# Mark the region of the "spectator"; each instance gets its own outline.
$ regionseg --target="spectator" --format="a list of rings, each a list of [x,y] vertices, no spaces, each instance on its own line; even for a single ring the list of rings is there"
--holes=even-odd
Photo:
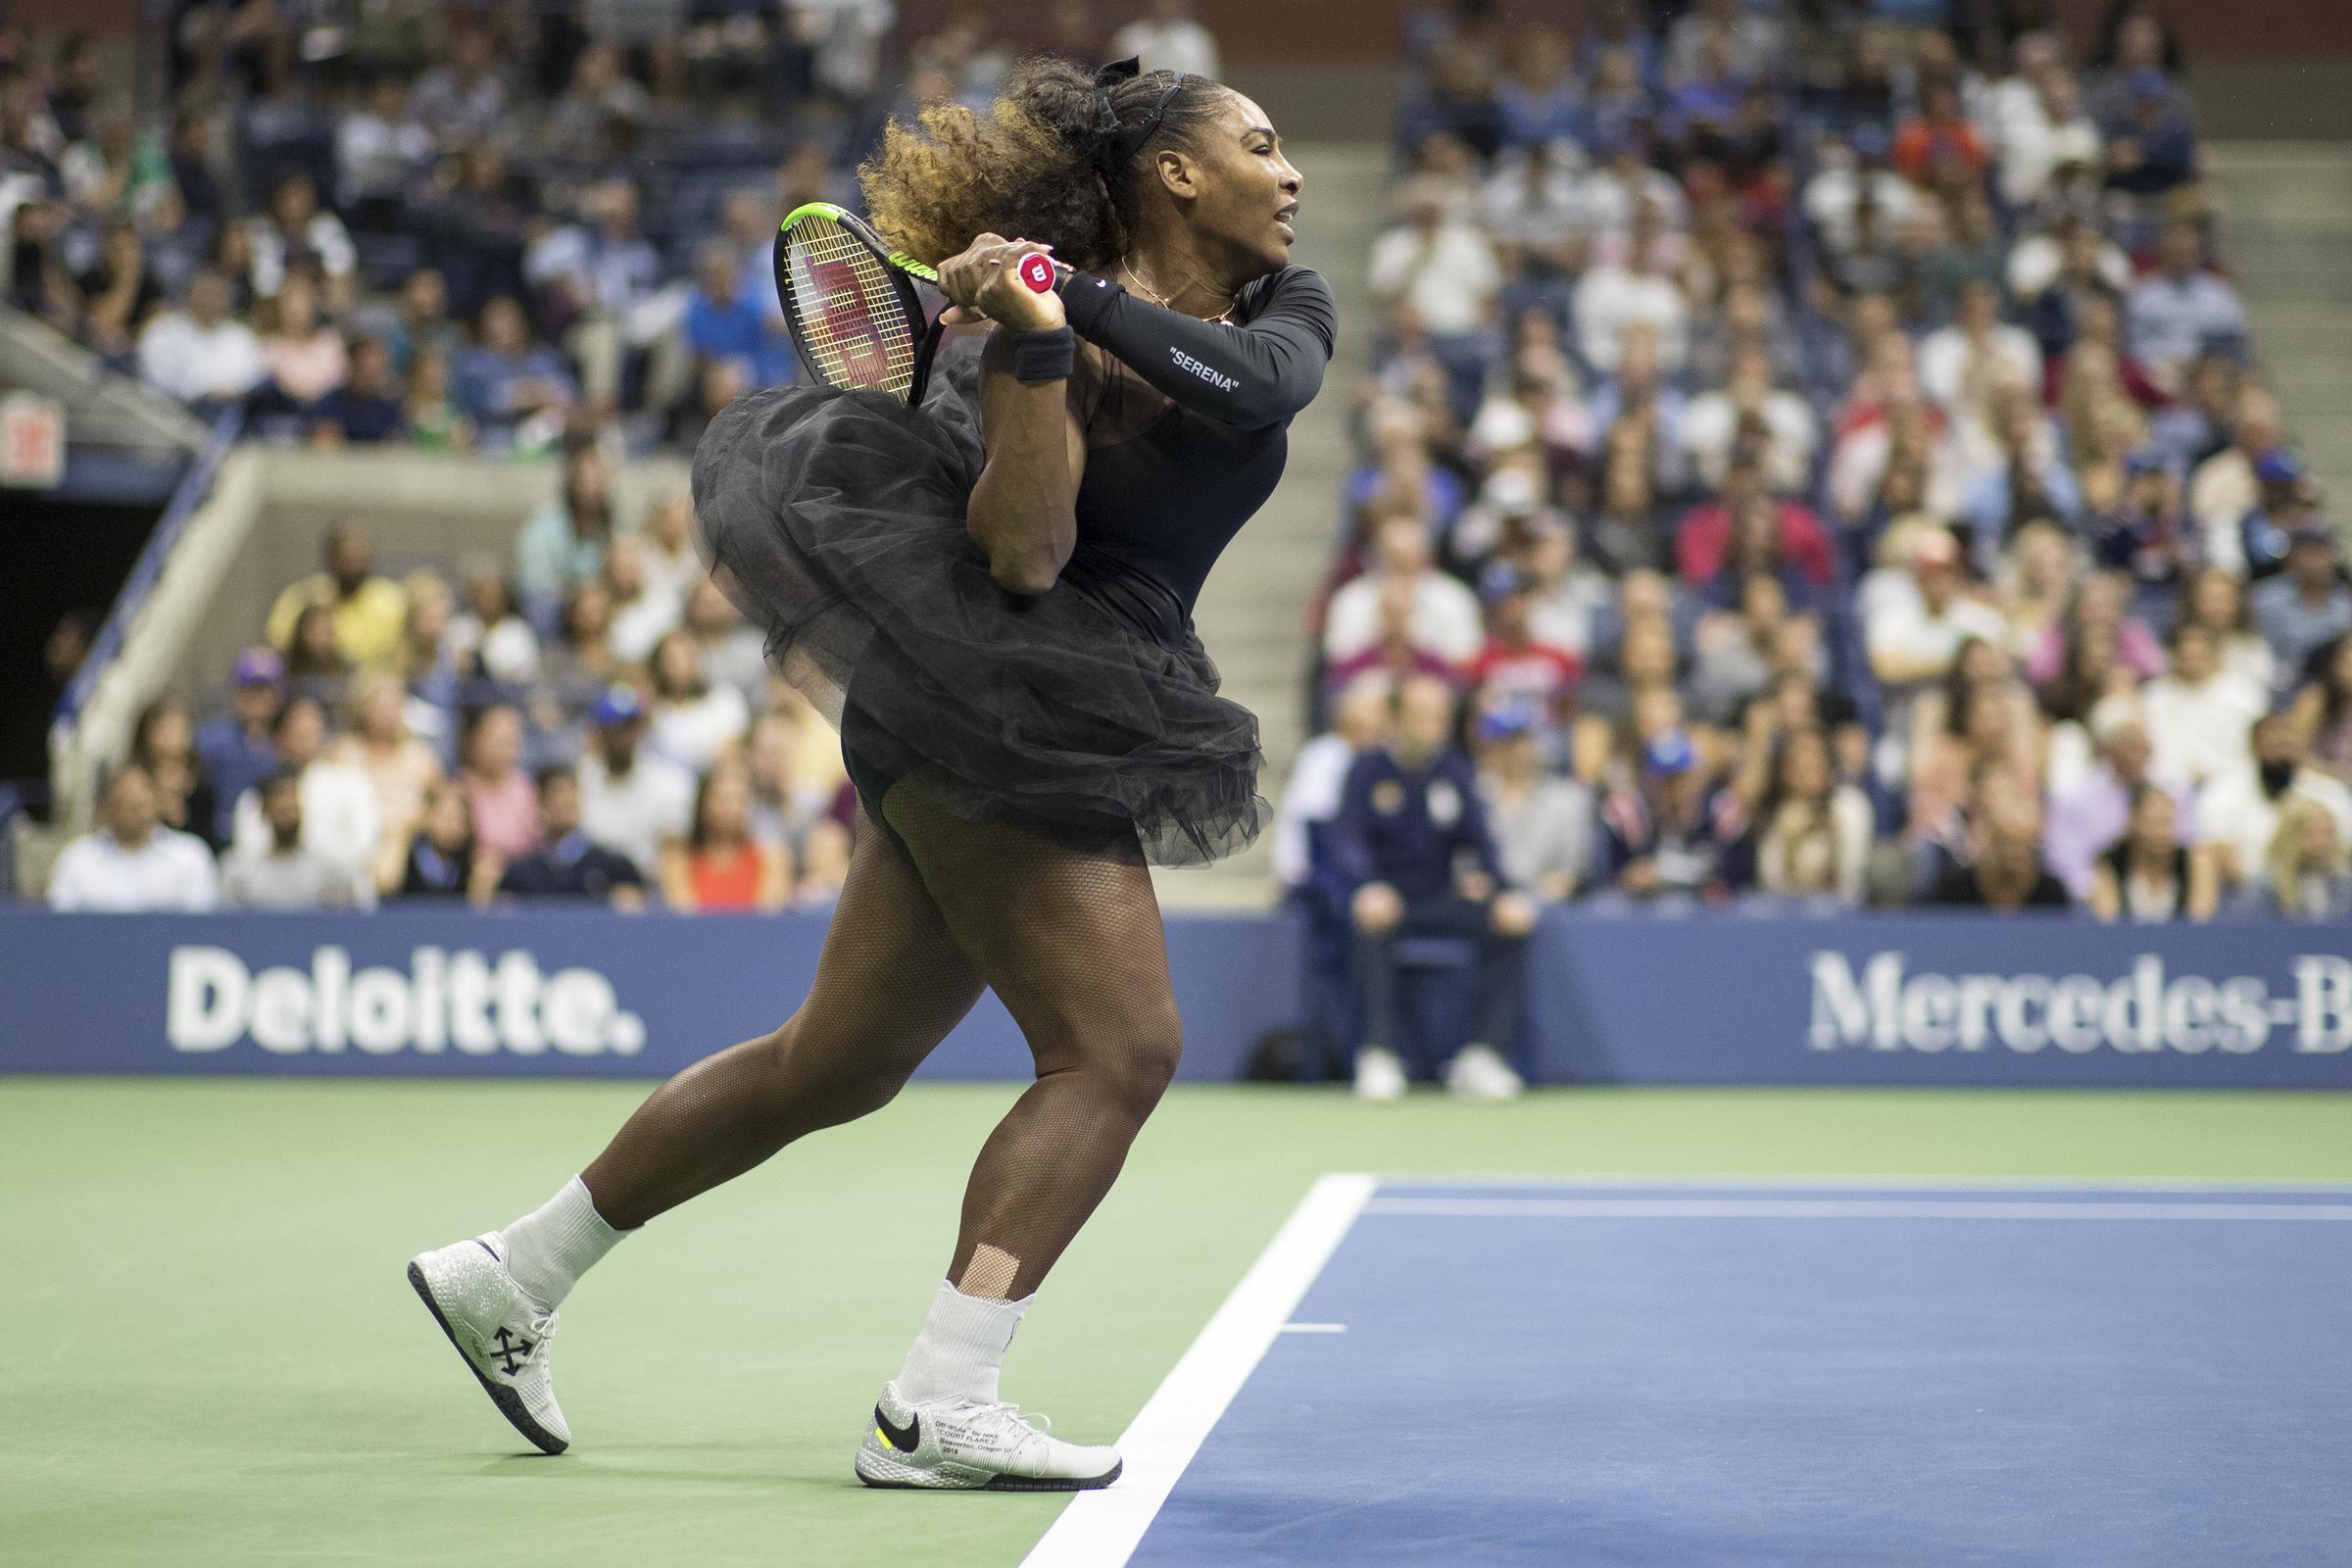
[[[407,433],[402,390],[393,375],[389,352],[380,338],[363,336],[352,339],[348,345],[349,372],[344,382],[326,394],[317,405],[309,431],[310,441],[317,446],[374,445],[395,441]]]
[[[478,318],[478,344],[465,354],[457,378],[457,401],[482,445],[494,449],[542,449],[554,443],[571,410],[575,394],[570,376],[556,350],[530,342],[526,318],[514,297],[499,294],[484,305]]]
[[[1575,652],[1544,641],[1535,631],[1532,587],[1511,573],[1497,580],[1490,598],[1488,640],[1467,670],[1483,708],[1512,707],[1527,710],[1532,721],[1549,726],[1565,714],[1582,672],[1582,660]]]
[[[1963,591],[1958,543],[1946,529],[1931,527],[1919,532],[1912,554],[1910,579],[1886,595],[1878,606],[1865,608],[1864,633],[1871,669],[1892,698],[1906,699],[1948,670],[1963,642],[1973,637],[1998,644],[2004,631],[1998,612]]]
[[[2043,863],[2039,844],[2043,819],[2040,808],[2030,792],[2005,788],[1990,797],[1973,833],[1973,861],[1946,869],[1931,891],[1928,902],[1938,906],[1982,908],[2006,912],[2024,908],[2067,908],[2070,903],[2067,891]]]
[[[2187,115],[2171,102],[2171,87],[2161,71],[2141,69],[2126,73],[2123,83],[2129,99],[2120,111],[2110,107],[2099,125],[2105,139],[2106,182],[2111,188],[2140,197],[2161,196],[2192,181],[2197,175],[2198,157],[2193,126]]]
[[[581,370],[581,399],[591,410],[610,410],[619,405],[624,364],[652,342],[649,309],[661,284],[661,260],[640,229],[640,198],[633,182],[616,178],[590,189],[583,200],[585,223],[560,224],[533,241],[523,255],[523,274],[534,290],[539,318],[550,324]],[[683,373],[672,371],[667,380],[682,388]]]
[[[1990,158],[1976,131],[1962,113],[1959,88],[1948,75],[1925,79],[1920,88],[1920,114],[1897,129],[1890,151],[1893,170],[1917,185],[1934,188],[1981,182]]]
[[[299,780],[303,841],[355,885],[369,875],[382,830],[373,789],[365,772],[325,758],[326,725],[322,706],[314,698],[294,694],[278,710],[272,731],[276,766],[272,771],[295,774]],[[263,811],[258,785],[237,798],[232,813],[231,850],[255,854],[267,852],[272,830]]]
[[[1369,264],[1369,286],[1386,313],[1409,313],[1454,379],[1456,408],[1475,405],[1474,391],[1485,354],[1479,337],[1487,328],[1503,279],[1498,259],[1485,231],[1462,216],[1451,193],[1423,175],[1402,197],[1402,222],[1384,231],[1375,242]]]
[[[2338,820],[2326,807],[2312,800],[2295,800],[2282,808],[2262,871],[2250,888],[2248,903],[2256,912],[2279,918],[2324,921],[2352,919],[2352,873],[2348,871]]]
[[[371,671],[396,671],[401,663],[407,598],[399,584],[373,572],[372,547],[365,526],[348,518],[331,527],[324,538],[323,570],[290,585],[273,601],[265,632],[273,648],[292,650],[298,618],[307,608],[323,607],[330,612],[333,647],[349,664]]]
[[[616,684],[600,697],[590,710],[591,740],[579,769],[583,823],[593,839],[626,854],[644,874],[658,875],[662,845],[683,837],[690,830],[695,787],[693,776],[643,745],[649,723],[645,702],[634,688]]]
[[[1325,623],[1325,654],[1330,660],[1345,660],[1371,647],[1378,637],[1381,596],[1389,583],[1399,583],[1411,599],[1410,623],[1414,644],[1458,668],[1476,656],[1485,638],[1477,598],[1465,585],[1437,571],[1432,564],[1428,530],[1416,513],[1399,510],[1384,515],[1375,527],[1371,568],[1333,594]]]
[[[1348,658],[1326,662],[1325,683],[1327,693],[1334,695],[1365,680],[1378,680],[1393,688],[1415,676],[1430,675],[1454,684],[1464,671],[1416,641],[1412,625],[1413,595],[1409,583],[1399,579],[1383,583],[1378,603],[1379,622],[1377,641]]]
[[[1120,28],[1112,37],[1109,52],[1112,58],[1139,57],[1144,71],[1168,71],[1211,78],[1220,75],[1218,47],[1209,31],[1193,17],[1190,0],[1152,0],[1146,16]]]
[[[2190,574],[2180,597],[2180,612],[2182,623],[2199,625],[2216,638],[2223,669],[2267,693],[2273,689],[2278,666],[2269,646],[2254,628],[2252,605],[2242,583],[2226,570],[2209,566]]]
[[[198,406],[216,406],[239,401],[263,382],[269,372],[257,338],[249,326],[230,318],[229,282],[216,270],[208,267],[197,271],[189,284],[183,310],[159,312],[138,336],[138,360],[141,378],[165,394]]]
[[[704,245],[697,260],[695,287],[688,300],[681,327],[686,345],[701,365],[723,367],[743,388],[779,384],[795,378],[797,363],[781,318],[745,288],[738,270],[738,252],[732,244],[720,240]]]
[[[427,793],[442,777],[439,757],[410,729],[404,690],[399,677],[379,671],[361,680],[352,707],[352,728],[328,750],[329,760],[364,773],[373,790],[380,826],[379,851],[371,870],[373,886],[389,890],[403,877],[404,858],[423,809]]]
[[[2212,918],[2218,899],[2218,884],[2210,856],[2184,848],[2180,839],[2178,809],[2174,797],[2163,788],[2142,784],[2132,797],[2127,832],[2095,862],[2089,906],[2098,919],[2112,922],[2123,918],[2141,923],[2180,920],[2203,921]]]
[[[306,605],[295,617],[285,660],[288,695],[312,699],[330,710],[340,710],[348,699],[352,666],[336,644],[333,611],[325,605]]]
[[[2203,234],[2193,221],[2179,220],[2167,224],[2162,235],[2158,269],[2134,285],[2129,299],[2129,327],[2135,355],[2157,386],[2170,396],[2184,390],[2190,366],[2210,350],[2236,351],[2243,348],[2248,329],[2245,307],[2233,286],[2205,267]]]
[[[422,812],[407,844],[402,876],[391,896],[400,900],[463,900],[478,907],[487,904],[505,868],[497,857],[478,852],[474,841],[469,799],[462,782],[445,778],[427,789]]]
[[[278,760],[272,735],[276,715],[283,701],[283,660],[270,648],[251,648],[240,655],[232,667],[227,710],[208,721],[196,735],[196,754],[219,806],[215,827],[198,835],[214,843],[225,843],[230,831],[230,812],[238,799],[277,768]]]
[[[2282,573],[2257,585],[2250,596],[2254,622],[2273,657],[2279,680],[2289,682],[2300,676],[2319,648],[2352,630],[2352,586],[2346,586],[2339,564],[2333,527],[2316,517],[2299,525],[2291,532]]]
[[[199,838],[159,825],[153,782],[137,766],[125,765],[114,772],[103,795],[100,828],[69,843],[61,853],[50,876],[48,903],[56,910],[108,912],[201,911],[215,907],[220,894],[213,856]]]
[[[647,593],[681,607],[691,592],[710,575],[692,541],[693,514],[687,495],[675,490],[654,504],[644,516],[640,537],[645,561]],[[616,610],[625,610],[629,597],[616,593]]]
[[[1449,936],[1478,944],[1481,1012],[1476,1037],[1454,1055],[1446,1073],[1449,1088],[1467,1098],[1500,1099],[1517,1094],[1523,1083],[1505,1059],[1517,1047],[1527,935],[1535,928],[1536,908],[1525,894],[1508,887],[1490,838],[1473,764],[1449,740],[1455,718],[1452,693],[1444,682],[1420,677],[1399,692],[1394,738],[1360,756],[1351,767],[1330,837],[1335,864],[1348,887],[1355,932],[1355,970],[1364,1012],[1364,1041],[1356,1055],[1356,1092],[1370,1099],[1394,1099],[1404,1087],[1396,1014],[1397,943],[1408,937]]]
[[[1592,860],[1593,801],[1583,784],[1546,773],[1537,743],[1538,715],[1524,707],[1510,706],[1489,711],[1479,720],[1480,754],[1479,786],[1504,883],[1544,903],[1559,903],[1575,896],[1588,876]]]
[[[1734,457],[1720,501],[1699,504],[1685,515],[1675,532],[1675,556],[1684,583],[1697,589],[1714,582],[1734,564],[1741,516],[1752,512],[1759,514],[1764,539],[1769,541],[1777,564],[1788,566],[1807,589],[1828,586],[1836,570],[1827,533],[1818,515],[1798,502],[1775,498],[1768,491],[1762,457],[1751,449]]]
[[[678,624],[684,593],[667,585],[654,587],[648,565],[648,541],[644,535],[626,534],[614,536],[608,544],[602,583],[612,611],[606,639],[613,658],[626,664],[644,664],[662,636]]]
[[[409,109],[416,122],[434,130],[444,148],[452,148],[497,134],[506,119],[506,90],[496,69],[497,44],[488,26],[474,26],[459,32],[447,63],[432,69],[417,80]]]
[[[1658,364],[1669,374],[1680,370],[1689,351],[1690,306],[1671,270],[1672,254],[1665,220],[1656,205],[1644,201],[1635,208],[1631,228],[1621,248],[1603,247],[1596,264],[1589,267],[1575,288],[1574,309],[1577,342],[1587,362],[1603,374],[1618,372],[1625,359],[1629,337],[1637,327],[1653,334]]]
[[[1755,817],[1762,825],[1756,852],[1758,883],[1765,892],[1783,897],[1830,899],[1851,907],[1861,902],[1873,828],[1871,806],[1858,788],[1838,780],[1834,770],[1828,738],[1820,729],[1800,728],[1784,732],[1772,759],[1770,780]]]
[[[263,781],[256,792],[267,836],[262,841],[239,844],[223,858],[220,869],[221,903],[229,907],[289,911],[343,909],[373,905],[373,883],[354,878],[348,867],[338,865],[305,843],[302,808],[303,780],[296,772],[277,772]]]
[[[491,703],[471,710],[466,720],[457,778],[468,798],[477,850],[509,864],[539,845],[538,805],[532,777],[520,767],[524,729],[518,710],[506,703]]]
[[[1953,323],[1929,334],[1918,347],[1918,374],[1922,391],[1947,410],[1959,411],[1993,387],[2041,388],[2042,378],[2041,353],[2032,334],[2017,326],[2003,324],[2000,318],[2000,290],[1992,281],[1973,277],[1960,286]]]
[[[479,674],[507,689],[526,685],[538,677],[540,650],[537,634],[515,607],[514,595],[496,569],[478,565],[468,574],[465,585],[466,605],[465,612],[452,619],[448,634],[462,661],[470,663]]]
[[[752,795],[747,771],[734,761],[721,761],[706,774],[697,792],[691,824],[685,839],[662,847],[660,883],[670,907],[691,911],[778,911],[791,900],[791,858],[783,845],[762,841],[752,832]]]
[[[597,843],[582,826],[582,790],[577,776],[567,767],[543,768],[537,779],[538,829],[536,846],[510,859],[498,883],[499,893],[524,900],[585,900],[605,903],[617,909],[634,913],[647,907],[645,878],[630,858]]]
[[[533,512],[517,538],[515,583],[527,603],[553,605],[578,584],[599,574],[614,526],[610,470],[602,450],[589,440],[567,441],[560,494]]]
[[[1718,903],[1732,891],[1728,849],[1745,829],[1727,816],[1728,802],[1716,800],[1697,750],[1687,732],[1674,727],[1641,744],[1638,781],[1612,789],[1600,808],[1599,873],[1617,891],[1634,899],[1701,898]]]
[[[364,105],[338,118],[335,134],[337,204],[365,230],[395,232],[409,187],[425,170],[433,150],[430,132],[411,112],[408,81],[388,69],[368,84]]]
[[[703,674],[711,684],[729,686],[749,699],[771,684],[764,639],[759,628],[748,623],[714,579],[706,573],[700,576],[686,598],[680,625],[693,640],[700,656]]]
[[[1275,874],[1286,890],[1304,891],[1321,875],[1329,875],[1329,852],[1324,836],[1341,808],[1348,771],[1357,757],[1379,742],[1395,706],[1396,682],[1378,673],[1357,679],[1342,688],[1331,707],[1330,727],[1300,746],[1281,793],[1276,799],[1272,838]]]
[[[746,736],[744,755],[750,788],[752,832],[755,837],[798,853],[804,846],[816,823],[825,820],[835,795],[833,780],[806,776],[800,769],[793,724],[784,714],[772,710],[758,714]]]
[[[473,423],[452,397],[450,379],[450,360],[436,349],[422,349],[414,358],[402,393],[401,420],[414,444],[425,450],[468,451],[474,446],[475,432]]]
[[[2191,803],[2195,797],[2180,778],[2158,774],[2145,724],[2126,699],[2098,704],[2091,714],[2091,733],[2098,750],[2095,760],[2075,778],[2052,785],[2044,842],[2046,862],[2078,903],[2090,904],[2097,858],[2109,847],[2126,838],[2134,800],[2151,787],[2173,795],[2180,841],[2194,842]]]
[[[2217,641],[2209,629],[2188,621],[2175,629],[2170,672],[2146,684],[2141,697],[2158,771],[2198,785],[2242,766],[2247,758],[2246,739],[2251,723],[2270,709],[2268,691],[2223,668]]]
[[[276,405],[306,419],[318,416],[327,399],[347,382],[350,368],[346,347],[339,333],[319,319],[316,287],[307,270],[290,273],[269,310],[272,325],[258,340]]]
[[[2289,711],[2305,740],[2311,764],[2346,782],[2352,782],[2352,633],[2321,646],[2309,659],[2307,681],[2297,693]]]
[[[318,207],[316,187],[308,173],[297,172],[282,174],[272,187],[266,212],[247,220],[244,225],[251,252],[250,282],[256,299],[275,300],[291,274],[302,269],[316,270],[326,304],[337,310],[349,309],[355,299],[357,251],[339,217]]]
[[[2237,887],[2254,877],[2263,866],[2284,808],[2298,801],[2309,801],[2326,808],[2335,820],[2338,843],[2352,843],[2352,788],[2309,763],[2304,739],[2294,719],[2287,713],[2273,713],[2256,720],[2250,731],[2251,765],[2216,779],[2198,794],[2194,816],[2199,844],[2215,847],[2223,883]]]
[[[690,634],[680,628],[663,636],[656,645],[649,662],[652,692],[649,743],[653,751],[697,775],[706,772],[742,739],[751,718],[747,703],[738,688],[706,680],[699,648]]]
[[[185,707],[168,696],[150,703],[140,713],[133,727],[129,761],[148,775],[156,797],[158,821],[162,826],[195,836],[216,852],[223,836],[220,825],[221,811],[215,789],[205,776],[195,749],[194,732]]]

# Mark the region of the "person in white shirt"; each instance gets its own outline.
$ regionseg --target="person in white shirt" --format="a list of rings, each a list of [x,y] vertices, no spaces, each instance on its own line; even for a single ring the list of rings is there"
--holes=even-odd
[[[1872,672],[1886,689],[1890,700],[1905,699],[1947,673],[1962,645],[1973,638],[1999,645],[2005,636],[2006,626],[1997,608],[1967,595],[1960,569],[1961,553],[1958,541],[1946,527],[1930,527],[1919,533],[1912,555],[1909,593],[1901,592],[1899,582],[1889,581],[1864,609],[1865,645]],[[1887,727],[1892,734],[1901,727],[1890,714]]]
[[[1867,123],[1853,130],[1847,142],[1857,162],[1826,166],[1806,183],[1801,198],[1802,209],[1829,248],[1840,254],[1853,250],[1857,236],[1856,212],[1865,189],[1873,197],[1882,232],[1899,233],[1907,230],[1918,196],[1906,180],[1886,165],[1890,142],[1885,129]]]
[[[1219,53],[1213,36],[1192,15],[1190,0],[1152,0],[1151,14],[1122,27],[1111,37],[1110,58],[1138,57],[1144,72],[1170,71],[1213,78],[1219,75]]]
[[[697,776],[708,771],[748,730],[751,715],[745,696],[735,685],[709,680],[698,645],[691,634],[680,627],[665,634],[655,647],[648,665],[653,688],[652,718],[649,740],[652,749]]]
[[[613,605],[608,639],[612,654],[624,664],[643,664],[660,639],[677,625],[682,612],[683,592],[672,592],[665,583],[658,589],[652,581],[646,564],[646,541],[638,534],[617,534],[609,545],[602,577]]]
[[[2233,286],[2203,266],[2203,235],[2193,221],[2176,221],[2167,225],[2161,241],[2159,270],[2134,285],[2129,297],[2128,314],[2132,350],[2151,380],[2170,395],[2184,387],[2188,367],[2206,350],[2242,343],[2249,329],[2244,303]]]
[[[272,775],[256,788],[270,835],[266,844],[236,846],[224,857],[220,869],[221,901],[224,906],[277,910],[339,909],[373,906],[375,889],[369,877],[356,878],[304,843],[300,778],[283,772]]]
[[[268,376],[258,336],[244,323],[229,318],[230,292],[228,281],[216,268],[201,268],[190,280],[184,310],[159,312],[139,334],[137,353],[140,378],[159,391],[186,403],[242,399]]]
[[[1369,260],[1369,285],[1385,307],[1407,306],[1432,337],[1460,339],[1484,329],[1503,277],[1492,243],[1485,231],[1456,213],[1446,189],[1425,175],[1408,186],[1404,202],[1405,220],[1377,236]]]
[[[323,712],[317,700],[300,696],[285,703],[271,731],[280,768],[298,775],[303,844],[356,883],[368,879],[378,851],[383,820],[374,784],[364,768],[322,757],[326,733]],[[235,805],[232,819],[231,850],[248,855],[266,854],[273,837],[257,788],[247,790]]]
[[[1588,269],[1574,291],[1574,316],[1579,344],[1588,362],[1602,374],[1614,373],[1622,362],[1626,335],[1637,326],[1646,326],[1655,333],[1660,367],[1670,374],[1680,369],[1687,353],[1690,310],[1679,284],[1663,264],[1665,234],[1658,210],[1646,202],[1637,209],[1622,262],[1604,262]]]
[[[1465,584],[1433,568],[1428,529],[1416,513],[1400,510],[1384,514],[1374,531],[1372,567],[1334,593],[1325,621],[1325,654],[1332,662],[1344,661],[1371,647],[1379,639],[1381,592],[1393,581],[1409,585],[1411,600],[1410,625],[1413,642],[1454,665],[1464,664],[1477,655],[1484,642],[1484,627],[1477,597]]]
[[[1347,776],[1355,757],[1379,741],[1393,707],[1395,683],[1385,672],[1373,671],[1358,677],[1342,692],[1333,707],[1330,729],[1302,744],[1279,798],[1272,833],[1274,868],[1279,881],[1287,889],[1303,888],[1313,871],[1312,830],[1333,820],[1341,808]]]
[[[2253,763],[2214,779],[2197,797],[2194,819],[2199,844],[2218,847],[2223,880],[2229,886],[2242,885],[2261,873],[2284,808],[2295,800],[2309,800],[2325,808],[2335,821],[2338,843],[2352,842],[2352,789],[2305,762],[2306,749],[2294,719],[2285,712],[2266,714],[2252,725],[2249,741]]]
[[[1710,491],[1723,487],[1736,440],[1747,426],[1763,437],[1767,483],[1777,492],[1795,493],[1807,485],[1817,439],[1817,424],[1811,406],[1797,393],[1772,385],[1769,355],[1761,341],[1747,340],[1735,346],[1725,385],[1689,400],[1679,434],[1689,464],[1700,483]]]
[[[2040,388],[2043,360],[2036,340],[2026,329],[2000,321],[2000,291],[1988,280],[1973,277],[1961,285],[1953,322],[1927,335],[1917,350],[1917,372],[1923,391],[1946,411],[1961,412],[1976,400],[1987,400],[1993,389],[2005,386]]]
[[[1581,226],[1589,237],[1631,232],[1636,213],[1643,207],[1654,208],[1665,230],[1680,234],[1689,224],[1688,203],[1678,182],[1647,162],[1647,143],[1639,132],[1628,130],[1612,135],[1592,150],[1602,164],[1577,180],[1576,199]]]
[[[663,845],[685,838],[690,826],[696,786],[692,774],[643,746],[648,718],[643,701],[632,687],[612,686],[591,708],[592,742],[578,768],[581,825],[592,840],[628,856],[650,880],[658,876]]]
[[[220,898],[214,858],[198,838],[159,825],[155,785],[143,769],[128,764],[112,775],[101,804],[101,828],[67,845],[53,868],[47,895],[50,907],[62,911],[141,912],[210,910]]]
[[[2270,709],[2269,692],[2259,684],[2222,666],[2218,641],[2210,628],[2184,621],[2174,630],[2170,672],[2145,684],[2141,697],[2144,719],[2153,746],[2157,772],[2201,785],[2224,774],[2241,771],[2249,762],[2249,727]]]

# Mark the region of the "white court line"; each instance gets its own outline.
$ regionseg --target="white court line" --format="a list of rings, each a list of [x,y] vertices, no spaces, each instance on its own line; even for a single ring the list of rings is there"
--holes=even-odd
[[[1347,1332],[1348,1325],[1338,1323],[1312,1322],[1293,1322],[1282,1325],[1279,1332],[1295,1334],[1342,1334]]]
[[[2045,1176],[1839,1173],[1807,1175],[1736,1173],[1531,1172],[1382,1172],[1381,1183],[1389,1189],[1460,1188],[1532,1192],[1552,1189],[1758,1190],[1861,1190],[1877,1192],[2009,1191],[2089,1192],[2133,1191],[2192,1193],[2204,1191],[2352,1196],[2352,1181],[2271,1177],[2221,1178],[2147,1176]]]
[[[1474,1199],[1396,1197],[1372,1200],[1362,1210],[1369,1215],[1449,1217],[1660,1218],[1900,1218],[1904,1219],[2103,1220],[2352,1221],[2352,1204],[2299,1203],[2249,1203],[2086,1202],[1993,1200],[1734,1199]]]
[[[1367,1174],[1329,1174],[1319,1178],[1117,1443],[1126,1467],[1122,1480],[1108,1489],[1077,1494],[1024,1561],[1021,1568],[1118,1568],[1127,1562],[1184,1470],[1282,1329],[1375,1190],[1376,1178]]]

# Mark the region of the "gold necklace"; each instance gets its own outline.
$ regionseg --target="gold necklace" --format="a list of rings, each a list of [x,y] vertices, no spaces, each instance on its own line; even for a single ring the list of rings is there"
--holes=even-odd
[[[1156,305],[1172,311],[1176,309],[1167,298],[1156,291],[1134,267],[1131,261],[1124,261],[1120,264],[1131,279]],[[1235,305],[1230,297],[1226,308],[1216,315],[1202,319],[1212,322],[1226,322],[1230,324],[1229,318]]]

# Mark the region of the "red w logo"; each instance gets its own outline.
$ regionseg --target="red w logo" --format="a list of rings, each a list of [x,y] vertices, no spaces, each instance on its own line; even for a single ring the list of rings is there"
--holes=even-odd
[[[882,330],[867,308],[852,262],[836,260],[808,264],[809,283],[821,305],[827,343],[839,361],[842,374],[852,385],[862,387],[884,386],[889,373],[889,350]]]

